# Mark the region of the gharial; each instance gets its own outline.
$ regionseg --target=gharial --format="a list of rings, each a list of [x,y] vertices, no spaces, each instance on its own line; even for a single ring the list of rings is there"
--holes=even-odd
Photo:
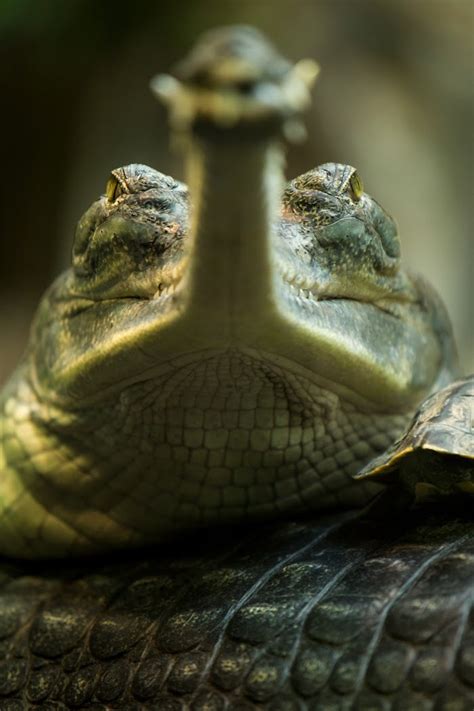
[[[281,182],[281,132],[294,126],[308,99],[305,81],[314,68],[299,64],[293,69],[249,32],[205,40],[180,68],[181,84],[161,78],[158,89],[170,103],[175,131],[186,132],[188,169],[194,216],[187,237],[184,187],[150,170],[137,168],[114,172],[105,196],[81,218],[74,243],[72,268],[55,282],[40,305],[28,353],[2,395],[2,478],[1,549],[9,554],[38,556],[96,551],[160,540],[185,528],[342,504],[357,505],[368,499],[368,488],[353,483],[351,476],[399,435],[422,397],[450,381],[456,366],[449,323],[441,303],[425,283],[399,266],[399,240],[392,220],[363,190],[355,170],[342,166],[324,166],[294,180],[286,190],[278,230],[274,226]]]
[[[40,304],[27,353],[1,395],[0,422],[0,550],[7,555],[33,558],[90,553],[167,541],[192,529],[291,516],[330,508],[362,506],[378,489],[353,478],[402,434],[424,397],[446,386],[441,404],[451,402],[457,361],[449,319],[432,287],[402,267],[396,224],[363,189],[359,175],[352,167],[327,163],[291,181],[282,194],[282,139],[297,136],[315,66],[307,62],[291,67],[253,29],[231,28],[208,34],[176,71],[179,80],[161,76],[152,86],[170,105],[172,128],[186,152],[191,203],[189,228],[187,187],[145,166],[133,165],[113,171],[104,196],[80,219],[74,243],[72,267],[54,283]],[[445,698],[471,703],[473,678],[469,654],[457,664],[468,643],[469,605],[472,600],[472,516],[458,515],[431,527],[433,540],[423,540],[423,525],[416,518],[412,534],[397,530],[400,548],[357,518],[322,514],[299,524],[266,524],[272,551],[242,558],[237,528],[229,552],[215,546],[200,556],[208,589],[192,562],[184,581],[163,547],[147,557],[145,567],[113,567],[94,594],[95,563],[81,567],[80,590],[68,584],[68,566],[60,589],[38,581],[26,588],[29,604],[11,581],[29,568],[5,569],[13,612],[7,619],[4,695],[12,699],[58,699],[73,706],[94,701],[149,701],[162,708],[218,708],[245,702],[276,708],[427,708]],[[387,631],[391,613],[440,563],[450,566],[450,584],[425,585],[425,598],[438,601],[437,621],[456,631],[440,639],[433,619],[404,610],[410,624]],[[434,642],[446,671],[441,687],[432,672],[408,681],[424,645]],[[472,486],[472,435],[460,425],[446,445],[448,455],[462,432],[468,444],[462,451],[462,491],[467,507]],[[390,670],[400,682],[390,685],[380,668],[371,683],[369,671],[385,636],[406,640],[395,644]],[[30,653],[43,660],[53,676],[69,675],[68,683],[35,693]],[[106,619],[116,591],[139,586],[141,574],[153,582],[141,589],[147,606],[126,595],[113,624]],[[356,567],[379,562],[370,592],[351,578]],[[270,605],[248,607],[264,591],[278,598]],[[232,647],[227,678],[221,655]],[[339,605],[323,607],[339,587]],[[465,380],[462,397],[472,398],[472,384]],[[41,604],[57,610],[42,618]],[[441,416],[457,419],[447,405]],[[455,470],[441,463],[448,480]],[[247,605],[248,617],[235,623]],[[284,572],[286,584],[275,583]]]

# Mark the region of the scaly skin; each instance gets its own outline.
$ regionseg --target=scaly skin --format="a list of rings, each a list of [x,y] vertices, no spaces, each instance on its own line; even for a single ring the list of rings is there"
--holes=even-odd
[[[454,365],[449,324],[443,310],[427,287],[400,268],[398,239],[393,221],[363,190],[354,171],[346,166],[324,166],[292,182],[285,194],[281,219],[276,223],[282,180],[281,133],[289,133],[308,101],[306,85],[308,66],[292,68],[256,35],[236,30],[209,38],[180,68],[182,83],[159,80],[158,89],[170,104],[173,127],[185,142],[193,216],[186,230],[186,190],[180,184],[141,165],[120,169],[111,176],[106,193],[80,220],[74,244],[72,267],[55,282],[40,304],[27,354],[2,395],[0,403],[0,552],[29,557],[79,554],[160,541],[197,526],[252,520],[329,507],[362,505],[373,493],[372,485],[354,484],[351,478],[372,456],[386,448],[400,433],[420,399],[450,379]]]
[[[0,708],[5,711],[73,708],[178,711],[407,711],[470,711],[474,706],[474,539],[472,522],[426,513],[422,521],[406,514],[400,520],[375,523],[352,516],[345,524],[338,518],[266,525],[239,532],[204,532],[182,546],[163,546],[153,551],[60,566],[44,563],[3,564],[0,577]]]

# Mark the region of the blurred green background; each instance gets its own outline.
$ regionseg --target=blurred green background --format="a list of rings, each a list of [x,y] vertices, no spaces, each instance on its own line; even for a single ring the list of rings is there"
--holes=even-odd
[[[6,378],[25,346],[29,323],[40,295],[55,275],[67,265],[75,223],[87,206],[103,191],[110,169],[131,162],[144,162],[182,179],[181,159],[170,152],[164,112],[148,91],[149,78],[158,71],[165,71],[188,50],[197,34],[218,24],[251,23],[267,33],[290,59],[314,56],[323,68],[315,90],[313,108],[307,118],[309,141],[289,151],[287,173],[289,178],[329,159],[357,166],[367,188],[399,222],[405,261],[425,274],[439,289],[451,313],[465,371],[474,369],[473,312],[472,187],[473,183],[472,96],[474,3],[467,0],[208,0],[169,3],[147,0],[0,0],[0,56],[2,165],[0,199],[0,383]]]

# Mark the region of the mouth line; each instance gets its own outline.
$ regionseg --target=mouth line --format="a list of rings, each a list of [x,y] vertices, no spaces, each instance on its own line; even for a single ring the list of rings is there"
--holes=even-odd
[[[337,294],[326,294],[318,292],[316,288],[316,284],[306,277],[298,277],[293,282],[283,277],[282,281],[287,290],[287,298],[296,303],[301,308],[317,307],[318,303],[325,302],[333,302],[357,304],[361,306],[371,306],[398,320],[402,318],[401,314],[397,312],[397,306],[408,303],[387,292],[387,296],[376,299],[365,299],[357,297],[352,297],[346,293]]]

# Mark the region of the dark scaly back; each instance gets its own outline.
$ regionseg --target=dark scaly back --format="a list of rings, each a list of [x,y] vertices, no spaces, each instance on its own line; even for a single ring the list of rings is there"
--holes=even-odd
[[[181,546],[157,548],[144,553],[86,562],[73,566],[4,563],[0,568],[0,709],[47,708],[108,708],[205,709],[379,709],[389,711],[455,708],[469,711],[474,704],[473,638],[474,531],[472,521],[438,514],[429,517],[404,516],[400,523],[336,517],[220,533],[215,539],[204,533]]]

